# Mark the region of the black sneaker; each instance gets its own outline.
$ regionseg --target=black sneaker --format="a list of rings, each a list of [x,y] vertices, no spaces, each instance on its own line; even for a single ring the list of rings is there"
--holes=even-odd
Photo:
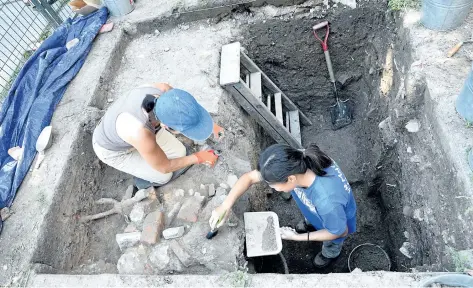
[[[313,261],[314,266],[317,268],[322,268],[326,267],[333,262],[336,258],[328,258],[322,255],[322,252],[319,252],[315,257]]]
[[[315,227],[311,225],[312,224],[306,222],[304,218],[303,220],[299,221],[295,228],[296,232],[300,234],[310,232],[316,231]]]

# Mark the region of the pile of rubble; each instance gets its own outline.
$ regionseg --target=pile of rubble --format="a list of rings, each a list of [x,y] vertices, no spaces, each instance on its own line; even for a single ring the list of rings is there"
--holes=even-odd
[[[215,189],[216,184],[201,185],[196,193],[192,188],[186,192],[182,189],[176,189],[170,193],[160,195],[161,201],[157,198],[157,192],[153,188],[138,191],[133,198],[138,194],[148,195],[143,200],[138,202],[127,211],[123,211],[129,224],[123,232],[116,235],[116,240],[123,253],[118,262],[117,267],[120,274],[161,274],[184,273],[217,273],[229,271],[236,271],[242,263],[242,253],[244,237],[244,225],[239,225],[240,220],[232,214],[226,224],[219,229],[219,234],[211,240],[205,238],[210,229],[208,221],[213,210],[224,201],[228,191],[237,181],[236,175],[229,175],[226,183],[222,183]],[[124,198],[130,198],[134,188],[130,186]]]

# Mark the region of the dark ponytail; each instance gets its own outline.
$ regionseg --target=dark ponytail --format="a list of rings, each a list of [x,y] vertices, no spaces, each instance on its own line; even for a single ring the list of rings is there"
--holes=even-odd
[[[309,169],[319,176],[323,176],[327,173],[323,170],[331,165],[332,165],[332,159],[322,152],[316,144],[310,144],[308,148],[304,150],[299,150],[284,144],[276,144],[265,149],[259,157],[258,168],[264,180],[269,183],[280,183],[287,182],[289,175],[304,174]]]
[[[149,94],[147,94],[143,100],[142,103],[142,108],[148,113],[152,111],[153,111],[154,107],[155,107],[156,99],[158,99],[154,96]]]

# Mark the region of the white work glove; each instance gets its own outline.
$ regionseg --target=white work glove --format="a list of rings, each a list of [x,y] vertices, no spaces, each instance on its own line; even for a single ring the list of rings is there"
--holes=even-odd
[[[220,228],[225,222],[227,220],[229,213],[229,209],[221,205],[222,206],[218,206],[214,211],[213,209],[211,216],[209,220],[209,224],[212,230]]]
[[[289,227],[281,227],[280,230],[281,239],[286,240],[295,240],[295,239],[298,234],[293,228]]]

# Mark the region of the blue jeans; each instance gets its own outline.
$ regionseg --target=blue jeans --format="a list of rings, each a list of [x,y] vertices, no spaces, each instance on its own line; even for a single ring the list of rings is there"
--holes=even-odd
[[[336,258],[341,252],[343,244],[343,242],[339,243],[335,243],[332,241],[324,241],[323,244],[322,251],[322,255],[327,258]]]

